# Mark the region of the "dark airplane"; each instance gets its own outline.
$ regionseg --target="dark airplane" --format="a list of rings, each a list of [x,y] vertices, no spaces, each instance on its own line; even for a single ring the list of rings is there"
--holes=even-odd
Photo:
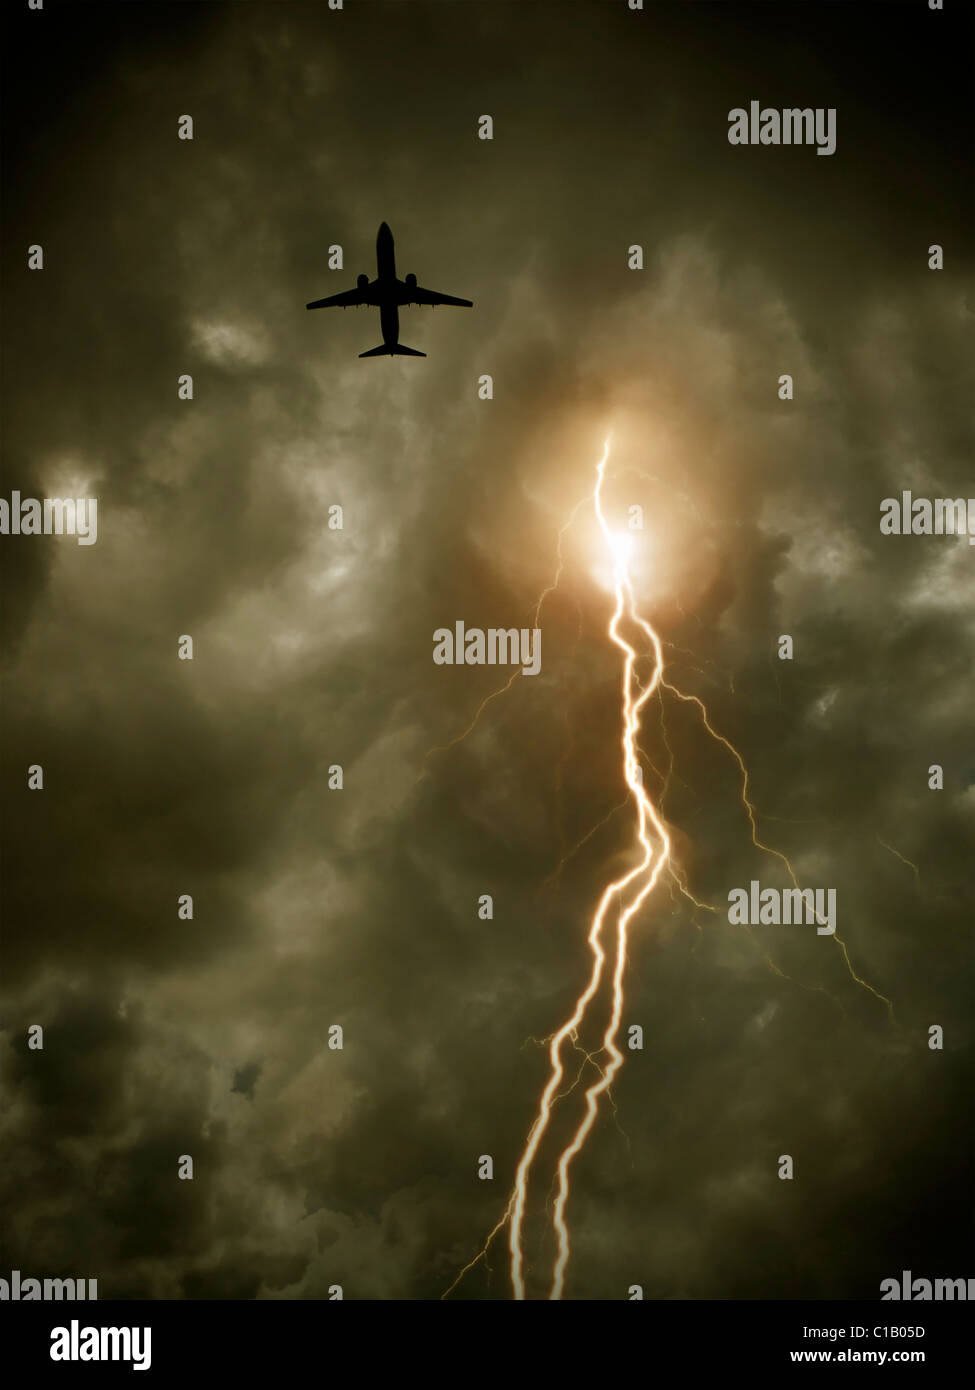
[[[440,304],[473,307],[472,301],[447,295],[418,286],[415,274],[407,274],[405,281],[396,279],[393,236],[387,223],[382,222],[377,237],[377,278],[370,282],[366,274],[357,276],[357,288],[309,303],[307,309],[337,306],[344,307],[368,305],[380,307],[383,344],[358,356],[363,357],[386,355],[427,356],[423,352],[401,345],[398,340],[399,326],[398,306],[414,304],[432,306]]]

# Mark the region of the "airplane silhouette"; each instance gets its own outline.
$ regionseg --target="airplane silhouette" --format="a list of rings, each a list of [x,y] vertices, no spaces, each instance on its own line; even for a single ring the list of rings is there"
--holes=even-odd
[[[415,274],[407,274],[405,281],[396,279],[393,236],[387,222],[382,222],[377,237],[377,278],[370,282],[366,274],[360,274],[354,289],[308,303],[306,309],[337,306],[346,307],[368,305],[380,307],[383,344],[358,356],[365,357],[390,355],[426,356],[426,354],[399,343],[399,306],[412,304],[434,306],[439,304],[473,307],[472,301],[447,295],[418,286]]]

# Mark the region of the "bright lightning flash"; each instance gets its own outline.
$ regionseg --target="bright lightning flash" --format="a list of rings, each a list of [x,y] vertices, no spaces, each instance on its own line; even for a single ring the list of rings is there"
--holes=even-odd
[[[565,1219],[571,1163],[583,1146],[595,1120],[600,1097],[607,1092],[624,1059],[616,1044],[623,1004],[623,984],[628,924],[659,879],[670,855],[670,841],[661,818],[644,788],[636,749],[643,706],[659,687],[664,669],[661,641],[651,626],[637,614],[628,565],[633,548],[630,534],[611,531],[602,508],[602,490],[611,442],[607,439],[597,470],[593,504],[602,535],[612,559],[615,606],[607,634],[623,655],[621,746],[624,778],[636,806],[637,834],[642,854],[637,866],[605,888],[592,919],[588,940],[593,959],[589,983],[580,995],[571,1015],[548,1041],[552,1071],[517,1169],[514,1187],[505,1211],[480,1252],[458,1275],[445,1297],[486,1252],[496,1234],[508,1223],[512,1283],[516,1299],[525,1299],[522,1236],[530,1172],[556,1103],[575,1087],[559,1091],[566,1074],[562,1051],[567,1041],[576,1051],[579,1030],[603,980],[607,956],[602,937],[611,908],[617,909],[616,928],[612,947],[612,1009],[600,1048],[610,1059],[605,1068],[595,1064],[600,1078],[585,1091],[585,1115],[560,1157],[557,1170],[558,1190],[551,1217],[559,1245],[550,1298],[560,1299],[571,1245]],[[654,663],[648,684],[642,687],[635,672],[639,654],[622,633],[624,620],[637,625],[649,641]],[[560,532],[559,575],[561,571],[561,539],[569,523]]]
[[[614,580],[618,588],[620,566],[625,566],[633,551],[633,539],[630,533],[624,532],[609,532],[605,525],[604,519],[600,512],[599,517],[604,536],[611,552],[616,566],[616,572],[614,572]],[[596,504],[598,510],[598,492]]]
[[[708,733],[732,753],[743,776],[742,801],[750,822],[753,844],[784,862],[794,884],[797,880],[788,858],[758,839],[755,808],[748,797],[748,773],[740,754],[711,724],[704,704],[695,696],[688,696],[665,680],[662,641],[652,626],[637,612],[629,564],[633,551],[632,536],[610,529],[602,505],[602,491],[610,449],[608,438],[596,471],[596,485],[591,497],[600,530],[613,564],[612,585],[616,601],[607,634],[623,655],[621,706],[623,775],[636,812],[636,834],[642,857],[628,873],[606,886],[595,910],[587,938],[593,961],[588,983],[578,997],[571,1015],[549,1039],[550,1076],[520,1159],[506,1208],[478,1255],[465,1266],[442,1296],[446,1299],[468,1271],[484,1257],[496,1235],[508,1224],[511,1280],[515,1299],[525,1299],[523,1232],[530,1174],[557,1104],[574,1091],[582,1072],[562,1091],[567,1069],[562,1056],[567,1043],[594,1065],[599,1077],[585,1091],[583,1117],[557,1160],[557,1187],[551,1218],[557,1245],[549,1299],[561,1299],[571,1247],[566,1212],[570,1194],[570,1170],[593,1128],[601,1097],[608,1092],[625,1058],[617,1045],[623,1005],[623,988],[629,924],[666,871],[695,906],[715,910],[695,899],[671,861],[671,843],[659,808],[645,791],[638,757],[642,710],[650,697],[664,691],[698,706]],[[599,1050],[592,1054],[579,1047],[578,1038],[591,1006],[608,975],[612,1005]],[[844,944],[835,935],[852,979],[891,1008],[890,1001],[855,973]],[[581,502],[559,534],[559,569],[554,583],[545,590],[535,610],[557,585],[562,568],[561,541]],[[645,685],[635,671],[641,654],[652,656],[653,666]],[[639,629],[648,644],[640,653],[625,636],[624,627]],[[604,942],[604,928],[615,910],[615,929],[608,948]],[[467,736],[482,711],[483,701],[470,727],[454,743]],[[603,1053],[608,1059],[603,1065],[597,1060]],[[488,698],[505,692],[507,685]]]
[[[512,1283],[516,1300],[525,1298],[522,1244],[522,1231],[530,1171],[551,1117],[553,1104],[565,1075],[562,1053],[566,1040],[574,1040],[603,979],[606,956],[602,937],[611,906],[618,912],[612,948],[612,1008],[601,1046],[611,1059],[585,1093],[585,1116],[558,1160],[558,1190],[551,1217],[559,1246],[549,1298],[560,1299],[570,1250],[569,1234],[565,1219],[571,1163],[585,1143],[595,1119],[600,1097],[608,1090],[624,1059],[616,1044],[623,1003],[623,978],[629,922],[657,883],[670,854],[670,841],[663,823],[643,786],[636,748],[642,707],[656,690],[664,672],[661,642],[653,628],[637,614],[627,564],[632,549],[629,535],[611,532],[602,507],[602,490],[610,448],[608,439],[599,463],[593,500],[598,523],[614,562],[615,609],[607,632],[623,654],[622,709],[622,747],[624,778],[636,805],[637,833],[642,852],[641,861],[624,876],[605,887],[587,936],[593,962],[588,985],[578,998],[572,1014],[550,1040],[549,1053],[552,1070],[516,1173],[509,1228]],[[636,676],[638,653],[622,633],[624,619],[638,625],[650,643],[655,664],[648,683],[641,688]]]

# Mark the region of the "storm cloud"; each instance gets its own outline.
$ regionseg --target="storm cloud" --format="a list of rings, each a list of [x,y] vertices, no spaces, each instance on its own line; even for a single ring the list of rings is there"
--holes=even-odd
[[[842,947],[808,927],[732,927],[728,892],[755,880],[787,886],[781,861],[753,845],[737,763],[680,699],[648,703],[640,744],[696,908],[671,880],[641,910],[631,933],[624,1022],[644,1029],[573,1172],[568,1298],[874,1298],[904,1268],[949,1278],[971,1273],[972,549],[962,537],[882,536],[882,500],[914,493],[966,498],[972,489],[969,131],[958,81],[972,18],[919,6],[345,3],[47,7],[6,18],[4,496],[98,496],[99,538],[3,536],[3,1270],[97,1278],[101,1297],[437,1299],[478,1251],[504,1206],[548,1070],[544,1041],[569,1013],[590,969],[584,938],[602,887],[634,859],[634,814],[621,772],[619,657],[606,632],[613,600],[588,498],[610,432],[607,507],[620,527],[642,507],[636,595],[664,641],[668,675],[742,752],[762,841],[787,854],[803,884],[835,888]],[[400,336],[428,360],[357,358],[379,339],[375,309],[306,313],[304,304],[374,274],[376,227],[395,234],[398,274],[475,302],[474,309],[404,310]],[[544,599],[542,668],[476,712],[509,672],[433,663],[433,632],[529,626],[565,530],[558,587]],[[729,143],[728,112],[754,98],[775,107],[836,108],[837,151]],[[533,1296],[543,1295],[552,1246],[539,1167],[526,1228]],[[457,1286],[455,1298],[511,1296],[500,1247]],[[44,248],[43,271],[27,270],[27,246]],[[944,245],[945,269],[928,269],[928,246]]]

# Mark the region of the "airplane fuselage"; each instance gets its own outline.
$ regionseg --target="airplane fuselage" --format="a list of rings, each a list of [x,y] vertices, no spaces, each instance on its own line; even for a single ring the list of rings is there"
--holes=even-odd
[[[388,282],[395,286],[396,282],[394,247],[394,239],[388,224],[384,221],[380,226],[377,238],[377,280]]]
[[[382,222],[377,237],[377,279],[375,283],[378,291],[377,297],[379,302],[381,327],[384,343],[389,346],[395,346],[398,342],[399,327],[398,304],[398,284],[395,268],[394,241],[392,233],[387,223]]]

